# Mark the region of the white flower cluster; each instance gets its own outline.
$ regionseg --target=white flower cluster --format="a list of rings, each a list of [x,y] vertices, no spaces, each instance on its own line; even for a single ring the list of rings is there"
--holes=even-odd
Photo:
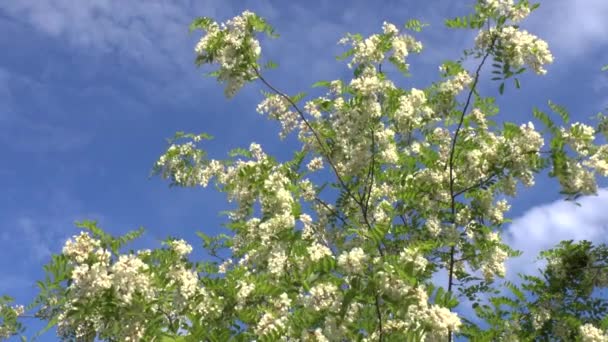
[[[505,199],[497,201],[494,206],[490,209],[490,219],[492,223],[497,224],[502,224],[504,221],[504,213],[508,211],[511,207]]]
[[[587,156],[589,153],[595,139],[595,129],[588,125],[578,122],[572,124],[570,128],[568,129],[561,127],[561,135],[566,141],[573,149],[577,153],[583,156]]]
[[[361,247],[356,247],[347,252],[346,251],[341,254],[338,259],[338,266],[342,268],[347,274],[359,274],[365,271],[368,261],[369,257],[364,251]]]
[[[446,338],[448,331],[457,332],[462,324],[457,314],[452,312],[448,309],[435,304],[429,304],[429,299],[426,291],[423,286],[412,287],[397,279],[395,274],[390,274],[388,278],[384,278],[392,284],[390,285],[383,284],[386,294],[392,292],[391,296],[396,299],[402,297],[406,297],[414,302],[407,307],[406,319],[402,320],[395,320],[390,325],[392,330],[406,332],[423,327],[426,333],[424,341],[438,341]],[[372,335],[371,341],[375,340]],[[381,271],[385,275],[389,274]],[[389,290],[388,287],[394,287]]]
[[[447,80],[439,84],[439,91],[454,96],[460,93],[464,89],[470,85],[473,81],[473,79],[467,71],[461,71],[450,79]]]
[[[566,165],[567,175],[562,175],[559,179],[564,190],[574,193],[579,192],[587,195],[597,193],[597,183],[593,171],[586,169],[581,163],[574,160],[567,160]]]
[[[395,142],[395,130],[378,121],[383,115],[381,98],[386,91],[396,88],[392,82],[385,80],[379,75],[374,67],[368,65],[363,68],[361,73],[351,81],[350,87],[362,96],[361,102],[350,99],[339,97],[334,100],[332,110],[329,115],[328,120],[332,130],[335,134],[333,147],[335,153],[332,158],[337,171],[343,176],[354,175],[369,167],[372,155],[370,146],[375,145],[378,149],[378,153],[384,161],[394,163],[398,158]]]
[[[390,42],[392,50],[392,55],[397,61],[402,62],[408,56],[410,52],[420,53],[423,47],[421,42],[417,41],[412,37],[408,35],[399,35],[399,31],[395,25],[390,23],[384,22],[383,25],[383,34],[390,36]]]
[[[316,157],[312,159],[307,165],[308,170],[312,172],[319,170],[323,168],[323,159],[320,157]]]
[[[76,291],[80,292],[81,295],[85,297],[93,297],[105,290],[110,289],[113,284],[113,275],[110,273],[109,264],[104,262],[98,262],[93,265],[83,264],[76,265],[72,271],[72,275],[71,276],[73,281],[72,288]]]
[[[532,322],[534,329],[539,330],[541,330],[543,326],[551,317],[551,315],[549,311],[543,308],[539,308],[538,310],[532,313]]]
[[[596,151],[589,159],[584,162],[585,165],[593,169],[604,177],[608,177],[608,145],[601,145]]]
[[[497,189],[510,196],[515,196],[517,180],[521,181],[526,186],[532,186],[534,182],[534,173],[532,167],[537,161],[540,149],[545,144],[542,136],[534,127],[532,123],[522,125],[508,137],[504,135],[498,135],[493,132],[480,132],[472,127],[466,128],[462,131],[461,138],[473,147],[467,153],[465,157],[466,163],[457,166],[455,172],[456,183],[459,188],[466,188],[478,183],[482,180],[492,177],[493,170],[497,167],[507,168],[508,176],[501,178],[497,184]],[[483,192],[480,199],[482,210],[494,224],[498,224],[504,221],[503,215],[509,208],[509,204],[503,201],[495,204],[493,194],[489,192]],[[442,149],[448,142],[440,145],[440,153],[442,158],[447,158],[448,148]]]
[[[264,182],[264,189],[267,194],[261,197],[260,201],[262,206],[262,211],[271,217],[259,224],[257,234],[264,243],[268,242],[280,231],[293,228],[295,225],[295,219],[291,211],[294,199],[289,189],[290,181],[284,174],[282,170],[276,169],[268,177]]]
[[[111,265],[111,255],[109,251],[99,248],[101,242],[93,238],[86,232],[82,232],[79,236],[74,237],[66,242],[63,251],[74,265],[71,275],[70,293],[68,303],[59,317],[58,328],[58,334],[68,334],[75,332],[77,337],[87,335],[93,329],[98,332],[104,326],[103,322],[104,318],[95,314],[91,315],[86,322],[76,322],[64,314],[80,302],[91,300],[110,293],[115,296],[122,305],[129,306],[136,294],[145,300],[151,300],[155,294],[148,271],[148,266],[136,255],[120,255],[115,263]],[[138,341],[143,335],[143,325],[139,322],[131,322],[122,326],[121,334],[125,340]]]
[[[171,266],[165,274],[167,279],[162,278],[162,286],[155,281],[162,274],[154,274],[150,266],[144,261],[152,255],[149,251],[141,251],[136,254],[118,255],[114,263],[110,251],[100,248],[101,242],[84,232],[66,242],[63,250],[73,266],[67,301],[62,307],[58,320],[58,335],[65,337],[71,336],[84,337],[92,333],[101,335],[108,329],[115,331],[117,323],[107,317],[105,313],[96,309],[89,313],[86,319],[70,317],[66,314],[78,307],[89,305],[111,295],[117,304],[118,316],[124,310],[131,310],[133,305],[141,305],[141,302],[152,303],[167,295],[172,296],[173,301],[163,304],[153,304],[153,310],[162,309],[157,305],[163,305],[162,311],[175,318],[188,312],[197,312],[204,315],[216,314],[222,309],[213,301],[209,292],[199,285],[198,274],[181,261]],[[140,341],[144,336],[147,318],[143,316],[139,318],[127,318],[120,322],[119,334],[121,341]],[[172,249],[181,256],[189,254],[193,248],[183,240],[174,240],[169,243]]]
[[[565,164],[566,170],[566,174],[559,177],[561,185],[566,191],[575,193],[580,192],[584,194],[594,194],[597,190],[597,184],[595,178],[595,171],[603,176],[608,176],[608,145],[602,145],[598,147],[594,144],[595,136],[595,129],[588,125],[577,122],[571,125],[568,129],[562,127],[560,132],[561,136],[577,155],[584,158],[582,161],[575,159],[568,159]]]
[[[389,50],[392,51],[392,60],[401,65],[407,69],[407,65],[403,60],[412,52],[419,53],[422,49],[422,44],[409,35],[401,34],[395,25],[384,21],[383,26],[383,35],[375,34],[367,38],[363,39],[358,36],[349,34],[340,40],[339,44],[348,44],[352,46],[353,51],[352,60],[348,63],[348,67],[351,68],[361,65],[374,65],[380,63],[385,59],[385,55]],[[386,41],[388,41],[390,48],[386,49]]]
[[[261,336],[263,336],[273,332],[285,329],[288,319],[288,314],[291,304],[291,300],[286,293],[283,293],[274,301],[272,309],[264,313],[254,329],[255,333]]]
[[[136,293],[139,293],[147,299],[151,299],[154,294],[154,292],[150,285],[151,285],[150,277],[148,273],[148,265],[144,263],[141,259],[134,255],[120,255],[118,259],[111,268],[112,274],[113,285],[116,291],[118,298],[124,303],[129,304]]]
[[[5,319],[0,322],[0,340],[7,340],[11,338],[17,331],[16,327],[13,323],[8,323]],[[12,310],[15,316],[19,317],[23,314],[25,310],[23,305],[17,305],[9,308]],[[5,311],[8,307],[8,305],[2,304],[0,307],[0,311]]]
[[[282,129],[280,134],[281,138],[284,138],[298,126],[299,120],[298,114],[290,109],[290,103],[284,98],[279,95],[270,95],[257,106],[257,112],[261,114],[265,114],[281,123]]]
[[[405,134],[421,126],[426,123],[434,117],[434,111],[427,103],[427,99],[425,93],[419,89],[412,88],[409,94],[403,95],[399,98],[399,106],[394,114],[394,118],[397,130],[401,133]]]
[[[395,88],[394,84],[389,80],[381,78],[374,67],[366,66],[361,74],[350,82],[350,87],[356,92],[368,98],[375,100],[380,96],[378,95]],[[374,101],[369,103],[374,113],[370,115],[376,118],[380,116],[381,112],[378,104]]]
[[[12,309],[14,312],[16,316],[20,316],[24,314],[25,310],[25,309],[23,305],[16,305],[12,307]]]
[[[288,258],[283,248],[275,248],[270,254],[268,261],[268,269],[271,274],[279,276],[285,272],[285,268],[287,264]]]
[[[219,162],[215,160],[211,160],[208,164],[203,164],[202,154],[191,141],[180,145],[173,144],[169,147],[166,153],[162,155],[156,163],[156,167],[162,169],[162,177],[167,178],[172,178],[177,185],[184,186],[199,186],[206,187],[213,176],[219,177],[224,174],[224,166]]]
[[[307,247],[307,251],[309,256],[312,261],[318,261],[326,257],[330,257],[334,255],[333,254],[331,250],[326,246],[315,241],[311,244],[311,245]]]
[[[583,324],[580,328],[581,341],[586,342],[604,342],[608,341],[608,334],[590,324]]]
[[[476,44],[477,48],[484,50],[490,47],[492,41],[497,39],[497,46],[501,48],[503,60],[509,63],[513,68],[517,69],[526,65],[538,74],[545,74],[546,70],[544,66],[553,62],[553,57],[546,42],[524,30],[520,30],[512,26],[509,26],[498,29],[494,28],[480,31],[476,39]]]
[[[339,290],[337,286],[331,283],[320,283],[312,287],[309,292],[309,295],[303,296],[303,303],[309,308],[315,311],[332,310],[338,310],[342,300],[341,292]]]
[[[458,331],[462,323],[458,315],[447,308],[434,304],[427,307],[426,310],[421,310],[415,313],[417,317],[420,321],[430,325],[430,333],[425,340],[430,341],[438,341],[446,338],[449,331],[455,332]]]
[[[481,260],[481,269],[487,281],[494,278],[495,276],[504,277],[506,269],[505,268],[505,262],[508,258],[508,254],[500,244],[501,239],[497,232],[489,232],[485,238],[485,240],[491,244],[491,247],[482,253],[483,256]]]
[[[220,64],[217,77],[218,81],[226,83],[225,93],[227,97],[232,97],[248,81],[254,79],[256,75],[252,65],[247,65],[250,60],[257,60],[261,54],[261,50],[259,42],[254,36],[248,24],[251,18],[255,17],[255,14],[249,11],[244,11],[241,15],[233,18],[225,23],[218,24],[213,21],[207,28],[207,33],[200,39],[195,48],[195,52],[199,55],[212,60],[208,62]]]
[[[236,296],[237,300],[237,308],[243,308],[245,305],[246,300],[248,299],[251,294],[255,289],[255,284],[243,280],[239,280],[237,285],[238,291]]]
[[[176,296],[174,305],[178,308],[177,311],[181,311],[180,309],[187,307],[190,300],[196,295],[200,293],[203,288],[199,286],[199,281],[197,273],[192,270],[186,268],[182,265],[172,268],[168,273],[169,283],[168,281],[168,286],[176,286],[178,290]]]
[[[518,22],[523,20],[530,14],[530,10],[528,6],[524,4],[515,5],[514,0],[483,0],[482,3],[485,7],[499,16],[504,16],[508,18],[514,22]]]
[[[405,281],[400,278],[395,267],[389,264],[385,264],[383,269],[375,273],[378,278],[380,286],[380,290],[386,295],[396,300],[400,300],[409,295],[413,288]]]
[[[431,235],[431,236],[435,237],[439,235],[440,234],[442,230],[442,226],[441,222],[437,217],[433,216],[429,217],[428,217],[425,223],[425,227]]]
[[[100,244],[98,240],[93,239],[89,234],[85,232],[81,232],[81,234],[77,236],[74,236],[65,243],[62,253],[72,260],[77,263],[82,263],[86,261],[95,248],[98,248]]]
[[[354,51],[352,60],[348,65],[349,69],[357,65],[362,64],[377,64],[385,59],[384,52],[380,47],[381,37],[376,34],[364,39],[359,39],[350,34],[339,40],[338,44],[350,44]]]
[[[192,252],[192,246],[188,244],[185,240],[181,239],[180,240],[176,240],[169,242],[169,244],[172,250],[178,254],[178,255],[183,257],[186,256]]]
[[[303,179],[299,184],[302,193],[301,194],[303,199],[307,201],[314,201],[314,200],[316,196],[316,192],[314,186],[310,180],[308,179]]]
[[[470,115],[471,117],[478,126],[482,129],[487,129],[487,125],[486,114],[481,111],[480,109],[476,108],[475,108],[471,111]]]
[[[424,271],[428,264],[428,260],[421,255],[416,249],[412,248],[405,248],[399,255],[401,262],[406,263],[412,263],[415,272]]]

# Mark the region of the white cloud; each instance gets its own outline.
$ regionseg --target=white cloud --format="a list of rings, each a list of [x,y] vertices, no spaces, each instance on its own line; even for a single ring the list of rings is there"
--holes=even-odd
[[[512,247],[523,252],[521,256],[510,260],[507,265],[507,278],[515,281],[518,280],[517,273],[534,274],[541,265],[535,261],[540,251],[553,247],[561,241],[566,240],[587,240],[597,243],[607,242],[608,222],[608,189],[601,189],[596,196],[590,196],[579,199],[580,206],[562,200],[532,208],[520,217],[514,220],[503,236],[504,241]]]
[[[90,50],[94,55],[112,52],[135,59],[140,63],[152,65],[157,69],[163,69],[168,66],[173,67],[176,60],[174,48],[183,46],[188,39],[187,26],[195,14],[215,15],[220,1],[206,1],[194,11],[181,3],[170,1],[138,1],[96,0],[75,2],[70,0],[24,0],[20,1],[3,2],[0,7],[10,15],[29,24],[36,29],[52,37],[67,41],[77,47]]]
[[[608,18],[608,0],[554,0],[541,2],[541,7],[530,17],[529,22],[525,26],[530,28],[535,34],[548,41],[558,58],[564,57],[569,58],[579,57],[587,54],[596,48],[605,49],[608,43],[608,26],[605,19]]]

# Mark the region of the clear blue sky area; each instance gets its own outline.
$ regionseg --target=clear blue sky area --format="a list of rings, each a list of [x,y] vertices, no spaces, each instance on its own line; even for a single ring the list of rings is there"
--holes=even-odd
[[[266,77],[286,92],[308,91],[314,82],[348,76],[346,65],[334,59],[343,49],[335,43],[346,32],[369,34],[380,30],[383,20],[401,24],[414,17],[430,24],[418,37],[426,47],[422,54],[410,59],[412,78],[397,81],[404,87],[424,87],[438,79],[437,66],[445,59],[459,57],[463,48],[471,47],[476,32],[445,30],[442,19],[469,13],[474,1],[431,0],[427,1],[322,1],[132,0],[4,0],[0,2],[0,269],[0,294],[9,293],[24,302],[35,293],[34,281],[42,276],[42,266],[52,253],[59,252],[66,238],[76,233],[73,221],[93,218],[109,231],[119,233],[144,225],[148,232],[136,246],[153,247],[168,235],[183,237],[197,245],[196,231],[220,232],[223,219],[218,213],[228,206],[223,195],[211,189],[169,189],[168,183],[157,177],[149,177],[152,166],[166,147],[166,140],[177,131],[205,132],[217,137],[206,145],[212,157],[223,158],[229,149],[248,146],[251,141],[259,142],[267,151],[285,160],[295,148],[294,140],[279,141],[277,124],[267,120],[255,112],[261,85],[249,85],[233,100],[224,99],[222,87],[195,68],[193,47],[201,34],[188,34],[188,25],[195,16],[211,16],[222,21],[249,9],[269,19],[282,38],[263,44],[264,55],[280,64]],[[608,105],[608,74],[598,72],[608,61],[608,0],[550,0],[543,4],[522,26],[549,42],[556,60],[546,76],[525,75],[522,79],[522,91],[510,86],[498,101],[503,119],[521,123],[529,121],[534,105],[545,109],[548,98],[569,108],[574,120],[585,121]],[[532,270],[530,262],[538,250],[565,238],[605,240],[608,223],[608,191],[583,201],[581,209],[560,201],[555,181],[539,178],[536,189],[523,191],[508,216],[516,219],[504,237],[531,257],[512,263],[512,270]],[[483,95],[497,95],[497,85],[485,78],[480,87]],[[45,339],[55,341],[53,333]]]

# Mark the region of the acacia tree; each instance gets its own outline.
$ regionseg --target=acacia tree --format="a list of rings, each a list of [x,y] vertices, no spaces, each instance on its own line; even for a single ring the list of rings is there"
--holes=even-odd
[[[439,67],[439,80],[423,90],[399,88],[385,71],[392,69],[408,76],[408,55],[422,52],[422,44],[413,37],[424,26],[414,19],[405,24],[406,33],[386,21],[380,33],[366,37],[348,33],[341,41],[347,51],[340,57],[354,73],[350,80],[319,81],[313,86],[327,88],[325,95],[305,100],[306,94],[288,95],[274,86],[265,73],[277,65],[262,59],[259,35],[278,36],[264,19],[248,11],[221,24],[208,17],[194,20],[191,29],[205,32],[196,48],[196,65],[217,67],[211,74],[224,84],[226,97],[233,97],[247,82],[262,85],[264,98],[256,111],[281,124],[281,137],[296,133],[301,146],[289,161],[281,162],[265,153],[259,144],[232,151],[226,160],[210,159],[200,146],[209,135],[178,133],[154,167],[157,174],[179,187],[207,187],[211,182],[236,205],[228,214],[227,233],[215,236],[199,233],[209,258],[201,261],[188,260],[192,248],[185,240],[167,239],[163,247],[152,250],[126,251],[125,245],[143,232],[139,230],[117,238],[107,234],[93,222],[79,223],[84,232],[72,238],[45,268],[48,278],[38,283],[41,292],[29,307],[12,307],[9,296],[0,301],[3,324],[0,335],[7,337],[22,332],[21,319],[29,314],[47,321],[63,340],[152,341],[420,341],[452,340],[456,334],[477,341],[551,339],[596,341],[607,340],[606,302],[594,291],[606,286],[606,246],[566,242],[542,255],[550,262],[540,276],[525,275],[522,287],[497,279],[505,275],[504,261],[518,253],[502,242],[500,232],[519,184],[533,187],[535,176],[546,170],[558,181],[567,200],[596,193],[596,176],[608,176],[608,146],[595,144],[597,136],[608,132],[603,115],[597,128],[579,122],[560,127],[546,113],[537,109],[532,115],[546,127],[542,133],[531,123],[494,122],[499,110],[492,97],[482,95],[477,86],[484,69],[490,67],[502,95],[509,80],[520,88],[517,76],[529,70],[542,76],[553,59],[546,42],[516,26],[538,7],[525,0],[479,0],[469,16],[445,21],[450,28],[479,30],[473,46],[458,61],[447,61]],[[453,310],[460,304],[472,306],[478,317],[462,317]],[[549,108],[567,124],[568,116],[565,109],[549,101]],[[432,275],[442,270],[448,274],[447,284],[434,284]],[[473,71],[462,67],[465,60],[475,60]],[[511,295],[500,294],[505,287],[511,290]]]

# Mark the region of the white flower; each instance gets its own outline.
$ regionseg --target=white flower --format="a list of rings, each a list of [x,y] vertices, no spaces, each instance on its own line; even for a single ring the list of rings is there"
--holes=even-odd
[[[458,331],[462,323],[457,314],[444,307],[434,304],[419,313],[421,321],[428,322],[432,327],[432,334],[438,336],[447,336],[448,331]]]
[[[270,273],[276,275],[280,275],[284,273],[287,262],[287,256],[284,250],[279,249],[273,251],[270,255],[268,261],[268,269]]]
[[[287,321],[287,316],[283,315],[278,315],[278,318],[276,314],[269,312],[265,312],[262,316],[258,323],[254,329],[255,333],[261,336],[265,335],[284,328]]]
[[[225,274],[230,266],[231,264],[232,266],[233,260],[230,258],[228,258],[218,266],[218,272],[222,274]]]
[[[319,170],[323,168],[323,159],[320,157],[316,157],[312,159],[307,165],[308,170],[312,172]]]
[[[312,239],[315,233],[314,231],[312,218],[307,214],[304,213],[300,215],[299,219],[303,224],[304,225],[302,233],[302,238],[307,239]]]
[[[585,165],[593,169],[601,175],[608,178],[608,145],[604,145],[599,147],[595,153],[589,158],[589,160],[584,162]]]
[[[530,10],[527,6],[523,4],[519,5],[515,5],[513,0],[484,0],[482,3],[489,9],[493,11],[500,16],[506,16],[514,22],[518,22],[526,18],[530,14]]]
[[[356,247],[347,252],[344,252],[339,256],[338,261],[338,265],[345,270],[348,274],[355,274],[363,272],[366,265],[368,261],[368,257],[365,253],[362,248]]]
[[[174,240],[170,242],[169,243],[171,249],[179,255],[181,256],[185,256],[191,253],[192,251],[192,246],[188,244],[185,240],[181,239],[182,240]]]
[[[211,59],[208,63],[217,63],[219,66],[217,80],[226,83],[225,93],[227,97],[232,97],[246,82],[256,78],[255,71],[251,68],[243,68],[250,59],[257,60],[261,53],[261,48],[259,42],[253,35],[253,27],[248,24],[250,18],[255,16],[253,12],[245,11],[239,16],[237,16],[220,25],[214,22],[210,24],[205,35],[200,40],[194,49],[197,54]],[[219,38],[222,43],[218,45],[216,42]],[[244,46],[249,49],[243,51]]]
[[[405,248],[400,254],[400,258],[401,262],[406,263],[413,263],[415,271],[424,271],[428,264],[428,260],[419,254],[419,252],[414,249],[410,248]]]
[[[169,285],[177,284],[178,286],[179,293],[183,300],[186,301],[193,297],[197,293],[199,289],[198,281],[198,276],[196,272],[190,269],[186,269],[183,265],[181,265],[172,268],[169,272],[168,275],[171,280]]]
[[[62,253],[79,264],[85,261],[93,251],[96,248],[100,246],[100,241],[92,238],[87,232],[81,232],[80,235],[74,236],[65,243]]]
[[[25,310],[24,306],[22,305],[16,305],[12,307],[13,312],[14,310],[15,315],[19,316],[24,314]]]
[[[151,286],[149,275],[147,274],[148,266],[140,260],[137,256],[131,255],[121,255],[115,264],[111,265],[111,271],[113,275],[113,285],[120,300],[127,304],[130,304],[134,294],[138,293],[146,297],[151,298],[153,294],[153,290]]]
[[[300,187],[302,191],[302,197],[307,201],[312,201],[314,200],[316,196],[316,192],[312,183],[309,179],[305,179],[300,182]]]
[[[331,250],[327,247],[323,245],[316,242],[313,242],[307,249],[308,254],[312,261],[318,261],[328,256],[332,256],[332,254]]]
[[[481,269],[486,279],[489,280],[493,279],[495,275],[502,277],[504,277],[505,273],[505,267],[504,263],[508,258],[508,254],[500,244],[501,240],[500,236],[495,232],[490,232],[486,237],[486,241],[492,243],[492,247],[488,250],[483,253],[484,258],[481,265]]]
[[[524,30],[520,30],[512,26],[507,26],[498,30],[495,28],[480,31],[476,39],[476,46],[480,49],[487,49],[496,36],[503,53],[502,58],[509,62],[514,69],[518,69],[526,65],[538,74],[546,74],[544,66],[553,62],[553,57],[546,42],[531,34]]]
[[[454,77],[439,84],[439,91],[453,95],[456,95],[471,84],[473,80],[469,73],[465,71],[461,71],[461,72],[455,75]]]
[[[391,23],[384,21],[382,27],[384,34],[389,34],[394,35],[399,33],[399,31],[395,25]]]
[[[257,110],[258,113],[267,115],[271,118],[280,122],[282,126],[282,130],[280,134],[280,138],[284,138],[298,126],[299,118],[298,114],[290,109],[290,103],[284,98],[278,95],[270,95],[258,105]]]
[[[238,291],[236,296],[237,300],[237,304],[239,308],[245,307],[244,306],[247,299],[255,289],[255,284],[251,283],[241,280],[239,280],[237,284]]]
[[[442,231],[441,222],[437,217],[432,216],[432,217],[427,218],[425,225],[425,226],[431,235],[432,236],[438,236],[441,232]]]
[[[252,142],[250,145],[249,151],[253,154],[252,155],[256,160],[261,161],[266,157],[266,155],[262,150],[261,146],[259,144]]]
[[[581,337],[583,342],[604,342],[608,341],[608,335],[601,330],[595,327],[591,324],[585,324],[580,327],[580,331]]]
[[[304,298],[305,302],[307,306],[316,311],[320,311],[328,309],[337,309],[341,301],[341,297],[337,286],[331,283],[322,283],[316,285],[310,289],[310,294]]]

